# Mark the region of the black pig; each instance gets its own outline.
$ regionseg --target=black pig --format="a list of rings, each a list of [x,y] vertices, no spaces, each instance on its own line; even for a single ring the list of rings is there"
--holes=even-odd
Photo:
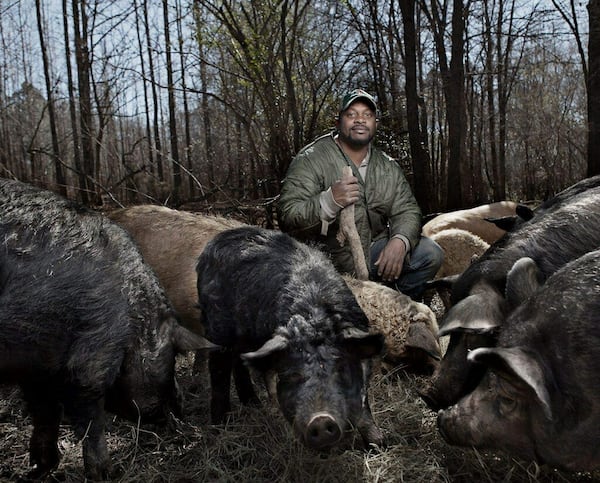
[[[513,264],[521,257],[531,257],[539,266],[539,276],[542,281],[568,262],[600,246],[600,176],[584,180],[560,193],[540,206],[530,220],[519,224],[495,243],[463,272],[452,285],[452,307],[441,322],[439,336],[450,335],[450,342],[445,355],[428,386],[419,392],[427,404],[435,410],[451,405],[477,385],[482,374],[478,367],[467,361],[467,351],[479,347],[493,346],[506,317],[516,306],[505,297],[506,278]]]
[[[110,475],[110,463],[104,432],[104,409],[136,421],[164,421],[169,411],[179,412],[179,398],[175,377],[175,354],[180,351],[212,346],[207,341],[179,326],[165,295],[154,274],[144,263],[135,245],[124,231],[101,215],[52,193],[15,181],[0,178],[0,383],[19,384],[33,421],[33,431],[30,442],[30,462],[34,467],[27,477],[34,479],[44,478],[58,465],[60,457],[57,445],[59,427],[64,410],[78,438],[83,438],[83,455],[85,474],[88,479],[104,479]]]
[[[261,372],[277,372],[277,398],[283,414],[306,445],[316,449],[330,448],[339,442],[344,431],[353,426],[357,428],[366,444],[382,445],[383,437],[373,420],[369,407],[367,392],[371,358],[382,351],[383,335],[369,332],[368,320],[352,293],[327,257],[317,249],[303,244],[280,232],[253,227],[245,227],[222,232],[213,238],[200,256],[197,265],[199,302],[207,339],[227,349],[209,354],[209,367],[212,387],[211,414],[214,423],[221,422],[230,408],[229,391],[231,371],[233,366],[238,395],[243,403],[257,400],[247,369],[240,361],[240,357]]]
[[[470,361],[488,370],[476,389],[450,408],[439,412],[437,425],[447,442],[458,445],[501,449],[523,458],[535,460],[558,468],[579,471],[589,471],[600,467],[600,386],[597,381],[600,370],[600,251],[593,251],[566,265],[547,279],[540,287],[537,264],[530,258],[523,258],[516,263],[507,282],[507,289],[511,296],[522,301],[507,319],[495,347],[474,349],[468,356]]]

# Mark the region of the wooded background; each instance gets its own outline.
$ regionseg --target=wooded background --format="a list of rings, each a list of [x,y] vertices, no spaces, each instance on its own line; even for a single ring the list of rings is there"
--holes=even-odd
[[[179,206],[272,206],[287,168],[295,153],[306,143],[333,128],[341,95],[350,88],[361,87],[376,95],[381,112],[377,143],[403,164],[424,213],[461,208],[500,199],[541,200],[585,176],[600,173],[600,82],[597,65],[600,54],[600,0],[583,3],[572,0],[357,0],[335,1],[254,0],[250,1],[172,0],[154,1],[0,0],[0,176],[13,177],[54,190],[95,207],[150,202]]]

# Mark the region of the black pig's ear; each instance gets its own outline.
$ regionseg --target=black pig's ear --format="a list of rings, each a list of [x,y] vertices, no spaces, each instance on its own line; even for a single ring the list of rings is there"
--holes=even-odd
[[[379,333],[371,333],[352,327],[348,327],[343,330],[341,335],[342,335],[343,344],[348,348],[350,352],[357,355],[361,358],[369,358],[381,354],[384,346],[384,336]]]
[[[519,218],[515,215],[508,215],[510,216],[496,217],[485,217],[484,220],[489,222],[493,224],[500,229],[506,231],[512,231],[514,228]]]
[[[439,326],[438,338],[456,332],[464,332],[482,334],[494,333],[503,323],[505,318],[504,309],[505,304],[502,295],[495,289],[487,285],[484,290],[473,293],[459,302],[448,311]]]
[[[184,352],[194,350],[213,350],[220,347],[201,336],[192,332],[184,327],[179,325],[178,323],[174,323],[172,336],[171,337],[177,352]]]
[[[516,208],[516,214],[502,217],[491,217],[483,218],[487,221],[494,224],[499,228],[506,231],[512,231],[518,223],[528,221],[532,219],[535,213],[528,207],[526,205],[518,204]]]
[[[518,217],[525,221],[528,221],[532,219],[535,213],[532,209],[527,206],[522,204],[518,204],[516,208],[516,213]]]
[[[492,369],[503,373],[508,379],[513,381],[517,385],[524,384],[530,388],[535,394],[541,406],[546,417],[552,421],[552,415],[551,402],[548,390],[546,386],[546,379],[544,371],[536,358],[529,352],[519,347],[504,348],[498,347],[496,348],[478,348],[471,351],[468,356],[468,360],[474,362],[483,363]]]
[[[543,277],[535,261],[527,257],[522,257],[514,263],[507,275],[506,290],[506,298],[511,307],[516,307],[526,300],[537,291],[543,282]]]
[[[454,274],[456,275],[451,275],[433,280],[428,281],[426,284],[426,289],[440,289],[451,290],[453,285],[455,281],[459,278],[460,274]]]
[[[240,357],[247,362],[253,362],[268,358],[288,348],[289,343],[288,339],[280,335],[276,335],[264,343],[262,347],[255,351],[240,354]]]

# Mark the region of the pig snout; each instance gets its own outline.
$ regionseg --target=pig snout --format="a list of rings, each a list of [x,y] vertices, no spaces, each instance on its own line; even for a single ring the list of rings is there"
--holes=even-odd
[[[436,411],[447,408],[457,403],[461,398],[470,393],[476,388],[484,373],[484,368],[471,363],[467,361],[467,351],[452,350],[451,352],[447,352],[445,358],[443,359],[426,386],[418,390],[418,394],[431,410]]]
[[[456,406],[452,406],[448,408],[437,411],[437,425],[439,433],[446,443],[454,445],[465,446],[469,446],[469,429],[468,424],[461,424],[459,415],[458,415]]]
[[[437,414],[437,426],[440,434],[446,443],[459,446],[471,446],[482,442],[482,437],[486,431],[485,427],[481,426],[479,419],[473,415],[472,408],[468,409],[461,404],[457,404],[445,409],[439,410]]]
[[[304,434],[304,438],[308,446],[317,449],[324,449],[329,448],[338,443],[342,435],[342,430],[334,416],[327,412],[320,412],[313,415],[310,419],[306,427]]]

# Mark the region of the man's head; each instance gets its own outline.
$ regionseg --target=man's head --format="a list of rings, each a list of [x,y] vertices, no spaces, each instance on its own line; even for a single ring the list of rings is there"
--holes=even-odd
[[[362,89],[353,89],[344,95],[341,100],[340,109],[339,113],[340,115],[350,107],[356,101],[360,100],[369,105],[374,113],[377,114],[377,105],[374,98],[369,93]]]
[[[340,140],[347,144],[357,146],[364,146],[369,144],[373,138],[375,134],[377,122],[377,106],[373,97],[368,93],[361,89],[354,89],[343,96],[341,102],[339,115],[336,124]]]

